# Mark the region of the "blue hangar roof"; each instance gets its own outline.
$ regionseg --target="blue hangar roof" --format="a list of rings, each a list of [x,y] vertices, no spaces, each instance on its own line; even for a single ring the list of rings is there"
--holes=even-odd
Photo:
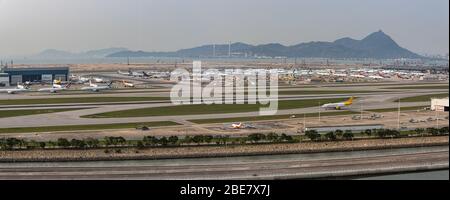
[[[69,67],[53,67],[49,68],[10,68],[4,69],[4,73],[7,73],[11,75],[19,74],[23,75],[30,74],[68,74],[69,70]]]

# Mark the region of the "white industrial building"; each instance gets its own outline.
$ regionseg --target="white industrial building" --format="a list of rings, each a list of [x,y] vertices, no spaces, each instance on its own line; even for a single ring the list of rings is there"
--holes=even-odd
[[[448,98],[439,99],[435,98],[431,99],[431,110],[435,111],[448,112],[449,110],[449,98],[447,97]]]

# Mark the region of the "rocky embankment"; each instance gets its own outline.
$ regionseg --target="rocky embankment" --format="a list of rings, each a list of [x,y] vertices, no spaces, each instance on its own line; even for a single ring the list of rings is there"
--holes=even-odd
[[[349,141],[325,142],[310,142],[283,144],[238,145],[220,146],[177,147],[165,148],[147,148],[143,149],[127,148],[122,148],[119,153],[116,149],[110,149],[108,153],[103,149],[75,150],[33,150],[11,151],[0,151],[0,162],[32,162],[55,161],[89,161],[112,160],[129,160],[152,159],[186,158],[209,157],[243,156],[248,155],[260,155],[281,154],[330,152],[364,150],[394,148],[429,146],[449,145],[449,136],[440,136],[438,137],[424,137],[389,139],[373,139]]]

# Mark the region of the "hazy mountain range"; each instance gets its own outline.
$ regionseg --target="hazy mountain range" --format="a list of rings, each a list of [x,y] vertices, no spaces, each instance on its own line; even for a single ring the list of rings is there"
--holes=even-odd
[[[87,58],[103,58],[108,57],[106,56],[119,52],[129,51],[125,48],[108,48],[106,49],[93,50],[84,52],[76,53],[65,51],[53,49],[48,49],[41,52],[35,55],[31,56],[33,58],[46,59],[50,59],[54,58],[59,59],[66,59]]]
[[[384,59],[407,58],[423,58],[423,57],[406,49],[399,46],[392,38],[381,31],[370,34],[362,40],[358,40],[346,37],[332,42],[311,42],[296,44],[298,45],[287,46],[277,43],[257,45],[253,45],[242,43],[234,43],[229,46],[228,44],[213,45],[211,44],[187,49],[183,49],[172,52],[155,52],[133,51],[123,48],[116,48],[104,49],[79,53],[72,53],[55,50],[47,50],[37,55],[38,57],[55,58],[85,57],[89,58],[108,57],[188,57],[192,58],[213,57],[229,57],[229,47],[232,57],[283,57],[334,58],[369,58]]]

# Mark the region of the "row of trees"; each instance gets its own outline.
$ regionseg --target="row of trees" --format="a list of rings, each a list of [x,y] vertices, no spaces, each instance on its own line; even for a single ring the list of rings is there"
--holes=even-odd
[[[68,140],[64,138],[60,138],[55,141],[42,142],[38,142],[33,140],[29,141],[23,139],[11,138],[4,138],[0,140],[0,148],[4,150],[19,149],[34,149],[39,148],[43,149],[48,148],[74,148],[81,149],[92,148],[96,148],[100,146],[100,140],[92,138],[88,138],[80,140],[76,139]],[[122,138],[121,140],[113,139],[112,137],[105,137],[105,146],[108,146],[112,144],[116,145],[119,144],[117,141],[122,141],[121,144],[123,144],[126,140]]]
[[[299,142],[290,135],[272,133],[266,134],[256,133],[251,134],[246,137],[236,138],[230,138],[230,136],[218,136],[204,135],[188,136],[181,138],[175,136],[165,137],[145,136],[142,140],[134,141],[128,141],[122,137],[106,137],[101,140],[93,138],[77,139],[68,140],[64,138],[60,138],[55,141],[42,142],[30,141],[14,138],[0,138],[0,149],[4,150],[23,149],[33,149],[38,148],[42,149],[51,148],[69,148],[82,149],[104,147],[139,147],[137,148],[164,146],[177,146],[197,144],[198,145],[205,144],[209,145],[214,144],[218,145],[233,144],[237,143],[244,144],[292,142]],[[344,131],[340,130],[332,131],[322,135],[314,130],[308,130],[304,135],[313,141],[320,141],[327,140],[331,141],[342,140],[352,140],[355,136],[351,130]],[[379,138],[396,138],[401,136],[400,132],[396,130],[386,129],[369,129],[362,132],[369,137],[375,136]],[[448,135],[449,131],[449,127],[444,127],[439,129],[435,128],[419,129],[415,129],[413,132],[418,135]]]
[[[142,141],[138,141],[137,144],[138,147],[152,146],[160,146],[175,145],[179,142],[179,138],[176,136],[170,136],[169,138],[165,137],[158,138],[153,136],[145,136]]]
[[[146,147],[169,146],[177,146],[197,144],[198,145],[204,144],[211,145],[209,144],[224,145],[230,143],[234,144],[236,142],[243,144],[247,143],[276,142],[290,142],[294,141],[293,137],[285,134],[279,135],[275,133],[263,134],[256,133],[240,138],[230,138],[230,136],[219,136],[203,135],[187,136],[180,139],[178,136],[163,137],[145,136],[142,140],[134,141],[128,141],[122,137],[106,137],[101,140],[93,138],[79,139],[75,139],[69,140],[64,138],[60,138],[55,141],[41,142],[22,140],[24,139],[8,138],[0,139],[0,146],[2,150],[23,149],[33,149],[38,148],[45,149],[47,148],[82,149],[104,147],[135,147],[142,148]]]
[[[309,138],[310,140],[314,141],[331,140],[329,141],[342,140],[352,140],[355,136],[351,130],[342,131],[342,130],[331,131],[323,135],[319,134],[316,130],[309,130],[305,132],[305,136]],[[401,132],[397,130],[389,129],[368,129],[361,133],[367,136],[371,137],[375,136],[379,138],[397,138],[401,136]],[[425,129],[419,128],[412,131],[419,135],[423,135],[424,134],[436,136],[443,135],[449,135],[449,127],[444,127],[439,129],[435,128],[429,128]]]
[[[295,141],[293,137],[289,135],[283,134],[279,135],[275,133],[270,133],[266,135],[264,134],[255,133],[257,134],[252,134],[247,137],[247,141],[251,143],[268,142],[272,142],[276,143],[283,142],[293,142]]]
[[[415,129],[414,132],[419,135],[428,134],[435,135],[433,136],[441,135],[445,135],[449,133],[449,127],[444,127],[439,129],[437,128],[426,128],[428,129],[419,128]]]
[[[309,130],[305,132],[305,136],[309,138],[310,140],[315,141],[320,141],[324,139],[330,140],[334,141],[339,139],[348,140],[352,140],[354,137],[354,135],[352,131],[350,130],[343,131],[341,130],[331,131],[323,135],[319,134],[316,130]]]

